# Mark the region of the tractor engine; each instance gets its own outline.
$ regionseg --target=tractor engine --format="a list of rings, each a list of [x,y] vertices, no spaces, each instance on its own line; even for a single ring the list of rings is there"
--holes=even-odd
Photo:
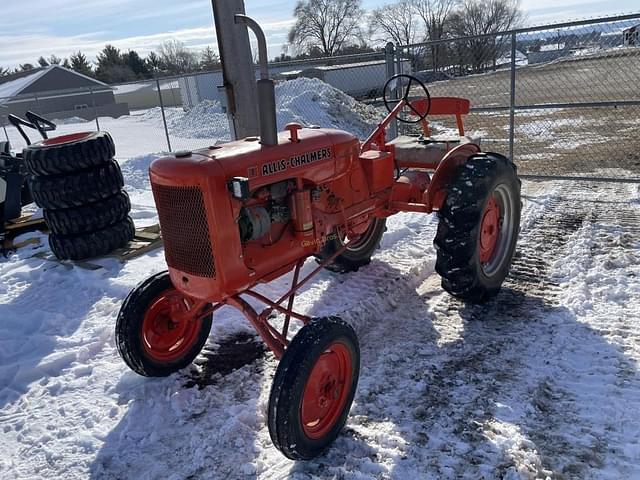
[[[328,129],[304,128],[294,124],[288,127],[289,132],[279,132],[277,145],[263,145],[254,137],[194,152],[182,152],[154,161],[150,168],[150,177],[165,246],[165,254],[172,281],[176,288],[191,297],[213,301],[220,301],[260,282],[267,282],[287,272],[300,259],[318,252],[327,238],[344,220],[344,210],[371,197],[361,166],[358,139],[346,132]]]
[[[255,204],[246,204],[241,208],[238,220],[238,225],[241,243],[245,243],[254,240],[260,240],[271,232],[274,224],[282,224],[282,228],[290,221],[291,217],[290,203],[291,193],[295,188],[295,182],[289,181],[282,181],[262,188],[255,195]],[[236,180],[237,184],[241,181]]]

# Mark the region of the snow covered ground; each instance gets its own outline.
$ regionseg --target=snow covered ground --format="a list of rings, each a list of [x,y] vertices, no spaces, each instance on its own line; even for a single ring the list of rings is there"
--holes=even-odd
[[[466,306],[443,293],[434,269],[436,217],[405,213],[391,218],[381,246],[370,265],[346,276],[324,271],[302,291],[296,306],[314,317],[337,313],[356,327],[362,347],[362,370],[357,394],[345,431],[326,454],[311,462],[290,462],[271,445],[265,420],[271,380],[278,362],[263,348],[244,319],[230,309],[217,312],[209,343],[195,365],[167,379],[147,379],[130,372],[118,356],[112,335],[117,314],[124,297],[140,281],[165,267],[162,249],[125,263],[102,259],[103,269],[92,271],[67,267],[32,257],[48,247],[25,248],[0,262],[0,478],[130,479],[245,478],[276,479],[397,479],[640,478],[640,374],[640,192],[636,185],[560,182],[524,183],[522,232],[512,272],[497,299],[482,306]],[[144,139],[129,135],[118,147],[137,225],[157,222],[146,170],[154,155],[145,155]],[[289,274],[262,289],[275,296],[288,290]]]

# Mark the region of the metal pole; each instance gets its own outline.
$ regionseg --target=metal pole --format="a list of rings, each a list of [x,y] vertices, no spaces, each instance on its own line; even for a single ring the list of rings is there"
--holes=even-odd
[[[95,119],[96,127],[97,130],[100,131],[100,126],[98,118],[98,113],[95,100],[94,94],[93,87],[90,87],[90,91],[93,107]]]
[[[510,103],[509,136],[509,158],[513,163],[514,159],[515,124],[516,80],[516,34],[515,32],[511,34],[511,60],[510,83]]]
[[[386,75],[388,79],[395,75],[395,66],[394,61],[395,47],[392,42],[388,42],[385,47]],[[395,139],[398,135],[397,127],[397,123],[395,119],[390,125],[388,132],[389,139]],[[396,98],[397,89],[393,89],[393,98]]]
[[[157,89],[161,111],[163,123],[167,144],[169,153],[172,149],[167,124],[165,113],[164,105],[162,96],[161,91],[160,83],[158,78],[156,78]]]
[[[212,0],[215,26],[223,72],[223,86],[227,97],[226,110],[230,117],[232,130],[235,134],[236,139],[258,135],[259,131],[259,118],[257,94],[257,88],[248,31],[246,27],[235,22],[234,15],[239,14],[245,15],[244,0]]]
[[[5,134],[6,140],[9,141],[8,133],[6,129],[6,127],[7,126],[3,125],[3,129]]]

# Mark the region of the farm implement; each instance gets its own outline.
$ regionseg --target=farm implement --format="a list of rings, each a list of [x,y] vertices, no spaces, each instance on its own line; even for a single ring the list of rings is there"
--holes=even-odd
[[[37,229],[47,229],[43,218],[31,218],[31,216],[22,216],[22,207],[33,202],[31,190],[27,180],[29,174],[22,153],[12,154],[10,142],[8,140],[0,142],[0,254],[4,254],[13,248],[12,238],[22,233]],[[18,131],[28,144],[32,143],[22,127],[38,130],[43,139],[47,139],[47,132],[55,130],[56,125],[29,110],[26,114],[27,120],[16,116],[12,114],[8,115],[8,120]]]
[[[396,74],[384,86],[384,101],[389,113],[364,143],[346,131],[289,124],[277,133],[272,81],[268,79],[264,56],[258,86],[261,127],[260,135],[201,150],[180,152],[154,161],[150,167],[151,183],[163,234],[168,270],[145,280],[127,296],[117,319],[116,338],[120,355],[131,369],[144,376],[166,376],[189,365],[201,351],[210,333],[213,315],[223,306],[234,307],[248,319],[279,361],[269,399],[268,426],[274,445],[290,459],[310,459],[320,454],[338,435],[344,425],[356,391],[360,365],[358,340],[352,326],[336,317],[312,318],[294,309],[296,295],[322,268],[342,272],[353,271],[368,264],[385,230],[385,219],[400,212],[438,213],[439,223],[434,243],[437,250],[436,268],[445,290],[464,301],[479,302],[496,295],[510,267],[518,235],[520,216],[520,184],[514,164],[501,154],[481,152],[478,141],[464,135],[463,116],[469,112],[469,100],[457,98],[431,98],[425,85],[415,77]],[[441,140],[431,138],[427,118],[430,114],[456,116],[458,136]],[[385,131],[393,119],[422,125],[422,137],[400,137],[388,142]],[[255,288],[293,271],[290,289],[278,298],[269,298]],[[265,52],[260,27],[245,16],[235,16],[254,30]],[[319,264],[303,276],[303,263],[312,256]],[[291,339],[289,333],[292,320],[303,324]]]

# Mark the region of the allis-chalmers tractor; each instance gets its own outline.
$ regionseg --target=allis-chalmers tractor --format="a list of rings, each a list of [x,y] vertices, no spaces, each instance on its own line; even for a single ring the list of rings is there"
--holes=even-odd
[[[268,408],[268,427],[274,445],[290,459],[310,459],[320,454],[338,435],[344,425],[355,394],[359,373],[359,346],[353,327],[336,317],[312,318],[294,310],[295,294],[323,268],[349,272],[368,264],[384,233],[386,218],[400,212],[438,213],[439,223],[435,241],[437,253],[436,270],[446,291],[463,300],[477,302],[496,295],[510,267],[519,230],[520,210],[520,184],[514,164],[502,155],[481,152],[477,141],[464,136],[462,115],[469,113],[469,100],[457,98],[431,98],[422,81],[407,75],[397,75],[386,83],[383,97],[389,113],[364,143],[346,131],[289,124],[277,134],[272,81],[267,78],[264,40],[256,23],[244,16],[235,16],[255,31],[262,51],[262,79],[258,81],[261,138],[252,137],[217,146],[158,159],[151,164],[150,177],[164,240],[168,271],[154,275],[137,286],[125,300],[117,320],[116,335],[119,352],[129,367],[144,376],[166,376],[190,364],[201,351],[210,333],[213,314],[224,306],[234,307],[245,316],[280,361],[273,381]],[[426,117],[430,114],[456,116],[460,136],[442,141],[431,138]],[[422,137],[405,136],[387,142],[385,128],[395,119],[422,124]],[[279,298],[269,299],[255,287],[292,272],[291,288]],[[302,265],[313,256],[319,265],[301,278]],[[288,334],[291,318],[304,324],[291,339]],[[424,96],[412,96],[417,88]]]

